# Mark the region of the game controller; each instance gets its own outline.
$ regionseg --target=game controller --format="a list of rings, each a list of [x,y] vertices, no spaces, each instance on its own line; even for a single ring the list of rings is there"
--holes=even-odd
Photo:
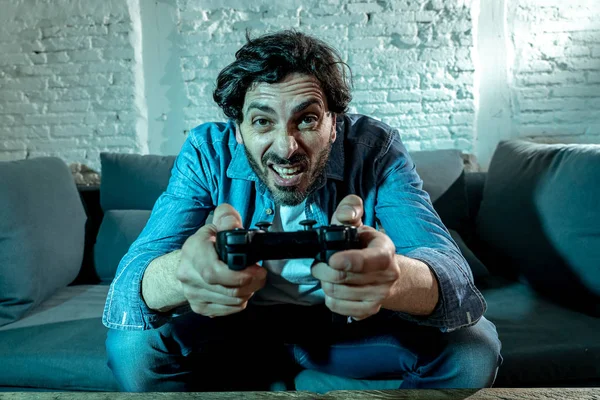
[[[239,271],[262,260],[309,258],[313,258],[318,262],[328,262],[332,255],[340,251],[360,248],[356,227],[344,225],[332,225],[313,228],[317,221],[312,220],[304,220],[299,223],[305,228],[295,232],[268,232],[269,227],[273,224],[266,222],[260,222],[256,224],[258,229],[244,229],[240,228],[218,232],[215,245],[218,256],[230,269]]]

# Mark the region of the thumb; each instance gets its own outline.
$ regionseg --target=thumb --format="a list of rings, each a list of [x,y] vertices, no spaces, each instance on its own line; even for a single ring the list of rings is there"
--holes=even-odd
[[[231,205],[224,203],[217,207],[214,211],[213,223],[216,227],[218,231],[230,230],[237,228],[243,228],[241,217],[239,213]]]
[[[357,227],[362,226],[362,217],[364,212],[362,199],[355,195],[348,195],[342,199],[332,217],[332,224],[351,225]]]

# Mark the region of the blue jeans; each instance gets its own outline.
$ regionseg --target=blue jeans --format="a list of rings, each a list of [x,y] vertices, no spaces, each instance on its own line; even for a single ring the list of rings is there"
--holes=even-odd
[[[365,320],[348,324],[333,322],[331,313],[323,306],[302,307],[290,306],[249,307],[240,313],[225,317],[207,318],[193,313],[177,318],[157,329],[142,331],[109,330],[106,343],[109,365],[123,391],[222,391],[245,390],[306,390],[321,393],[331,390],[354,389],[428,388],[479,388],[492,386],[502,359],[500,353],[501,345],[494,325],[484,318],[473,326],[449,333],[407,322],[385,310]]]

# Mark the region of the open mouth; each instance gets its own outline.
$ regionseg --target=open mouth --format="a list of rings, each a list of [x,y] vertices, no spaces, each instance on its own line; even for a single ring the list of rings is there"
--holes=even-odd
[[[305,167],[302,165],[284,166],[272,164],[268,166],[272,174],[276,184],[282,186],[291,186],[295,185],[299,183],[305,171]]]

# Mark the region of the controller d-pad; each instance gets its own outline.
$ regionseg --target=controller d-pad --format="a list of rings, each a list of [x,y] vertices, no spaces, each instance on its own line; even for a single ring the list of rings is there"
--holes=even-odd
[[[325,240],[329,242],[337,241],[341,241],[345,240],[346,236],[345,231],[341,230],[342,231],[326,231],[325,234]]]
[[[226,237],[226,244],[229,245],[242,245],[247,243],[247,236],[245,235],[232,235]]]

